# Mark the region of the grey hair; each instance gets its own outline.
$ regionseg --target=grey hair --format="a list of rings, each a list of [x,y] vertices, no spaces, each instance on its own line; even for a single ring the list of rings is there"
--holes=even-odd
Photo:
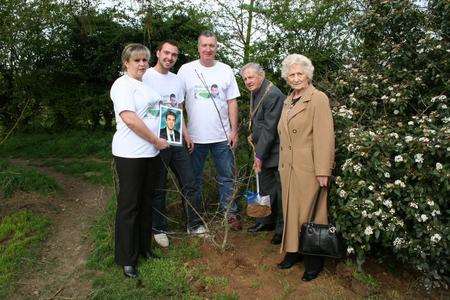
[[[263,68],[259,64],[251,62],[252,63],[248,63],[241,68],[239,73],[243,78],[243,74],[245,70],[250,69],[254,70],[255,71],[260,75],[263,77],[265,77],[265,72]]]
[[[212,37],[216,39],[216,43],[217,41],[217,37],[213,32],[206,30],[204,31],[203,31],[199,34],[198,39],[198,44],[200,44],[200,37]]]
[[[305,56],[298,54],[290,54],[283,60],[281,68],[281,75],[283,79],[287,80],[289,70],[294,64],[300,65],[303,71],[310,81],[313,79],[314,67],[310,59]]]

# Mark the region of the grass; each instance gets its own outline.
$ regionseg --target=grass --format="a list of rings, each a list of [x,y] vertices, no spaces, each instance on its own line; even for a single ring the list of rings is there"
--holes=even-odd
[[[34,169],[30,168],[24,168],[12,165],[5,160],[0,160],[0,191],[5,198],[11,197],[14,192],[18,190],[28,192],[37,192],[44,195],[47,195],[56,191],[60,188],[57,183],[53,178],[41,173]]]
[[[99,219],[93,227],[91,233],[94,244],[94,250],[88,260],[88,267],[95,270],[102,274],[94,278],[93,283],[93,290],[91,296],[94,299],[146,299],[158,297],[173,297],[178,298],[193,294],[189,283],[190,279],[201,275],[194,269],[190,269],[185,265],[185,261],[200,257],[199,244],[199,240],[182,240],[178,243],[172,243],[167,253],[162,253],[162,250],[156,249],[156,253],[164,257],[161,259],[145,261],[140,261],[139,267],[140,279],[136,280],[125,279],[120,268],[114,264],[114,249],[113,242],[114,220],[116,205],[116,201],[113,196],[109,203],[106,212]],[[223,284],[224,280],[214,278],[214,284]]]
[[[53,158],[51,159],[46,159],[41,162],[43,165],[51,167],[57,171],[66,174],[72,175],[80,178],[94,184],[112,186],[113,182],[112,177],[111,161],[107,161],[88,159],[80,159],[66,160],[58,158]]]
[[[0,223],[0,298],[5,298],[13,288],[21,269],[22,270],[35,262],[40,243],[44,240],[48,233],[48,228],[50,223],[48,219],[34,214],[28,211],[20,211],[3,218]]]
[[[30,134],[18,133],[10,137],[0,148],[0,157],[16,157],[39,158],[59,157],[62,158],[70,157],[83,158],[92,156],[106,159],[111,157],[111,149],[112,133],[106,132],[71,131],[64,134],[58,133],[53,134],[45,133],[36,133]]]
[[[377,288],[379,285],[378,281],[371,275],[363,272],[359,272],[355,270],[353,273],[353,277],[362,283],[363,283],[371,287],[372,288]]]

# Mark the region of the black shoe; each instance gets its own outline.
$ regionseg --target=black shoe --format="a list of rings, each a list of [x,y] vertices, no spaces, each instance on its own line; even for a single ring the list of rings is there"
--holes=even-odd
[[[256,224],[248,228],[247,231],[250,233],[255,233],[263,231],[272,231],[275,229],[275,225],[273,224],[268,224],[256,223]]]
[[[308,282],[313,280],[317,278],[321,271],[320,269],[319,271],[307,272],[305,271],[301,279],[303,281]]]
[[[282,234],[277,234],[278,233],[274,234],[274,235],[271,240],[271,244],[276,245],[281,244],[282,240]]]
[[[297,263],[301,261],[303,257],[298,253],[287,252],[282,262],[281,262],[276,266],[280,269],[288,269],[290,268]]]
[[[149,252],[142,253],[141,256],[145,259],[157,259],[161,258],[160,256],[151,251],[147,251]]]
[[[126,277],[132,278],[136,278],[138,277],[138,273],[136,267],[132,266],[123,266],[123,272]]]

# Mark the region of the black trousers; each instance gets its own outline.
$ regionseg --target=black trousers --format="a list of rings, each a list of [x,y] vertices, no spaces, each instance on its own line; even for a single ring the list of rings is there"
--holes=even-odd
[[[159,156],[148,158],[126,158],[114,157],[117,172],[119,181],[119,187],[115,227],[115,262],[119,265],[136,265],[138,260],[139,255],[151,250],[151,232],[152,222],[151,218],[152,210],[152,202],[162,168],[161,160]]]
[[[260,188],[260,193],[262,196],[266,195],[270,195],[271,203],[271,208],[272,212],[269,216],[262,218],[256,219],[256,223],[265,224],[275,224],[275,233],[279,234],[283,234],[283,218],[282,203],[281,184],[279,172],[277,167],[273,167],[271,168],[263,168],[259,174]]]
[[[197,189],[191,160],[187,150],[185,147],[179,147],[173,146],[160,151],[160,156],[163,163],[162,173],[160,177],[159,187],[153,200],[153,213],[152,217],[153,223],[153,232],[157,233],[167,231],[166,193],[166,184],[168,169],[170,168],[177,179],[179,187],[181,188],[182,201],[186,218],[187,228],[194,229],[203,223],[200,218],[201,203],[196,198]]]
[[[304,260],[305,272],[319,272],[323,269],[324,263],[324,257],[307,255],[304,255]]]

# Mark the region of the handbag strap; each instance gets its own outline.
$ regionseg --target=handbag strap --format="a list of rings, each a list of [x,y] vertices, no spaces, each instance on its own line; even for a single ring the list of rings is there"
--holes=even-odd
[[[314,219],[316,214],[317,207],[319,200],[320,196],[322,193],[323,192],[329,192],[331,183],[331,179],[332,177],[330,175],[328,182],[327,187],[319,187],[316,198],[315,198],[312,211],[310,211],[308,219],[307,219],[309,224],[310,223],[313,222]]]

